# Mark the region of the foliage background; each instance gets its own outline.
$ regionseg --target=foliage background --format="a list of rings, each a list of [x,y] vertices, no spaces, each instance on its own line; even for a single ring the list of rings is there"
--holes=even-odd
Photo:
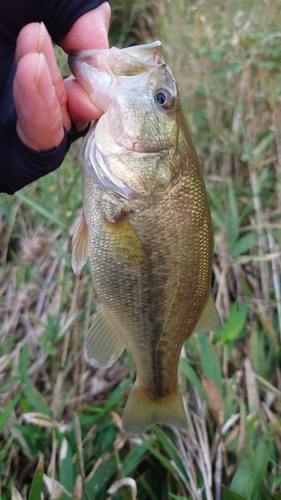
[[[95,311],[95,297],[87,266],[76,277],[71,270],[71,237],[78,221],[81,204],[81,171],[77,160],[78,144],[73,148],[60,169],[11,197],[0,195],[1,266],[0,280],[0,499],[83,499],[182,499],[265,500],[281,498],[281,257],[281,100],[280,46],[281,6],[279,0],[197,0],[134,0],[112,0],[111,43],[119,47],[161,39],[169,63],[180,87],[183,105],[206,179],[215,231],[214,295],[225,326],[221,333],[195,334],[186,344],[180,363],[180,380],[188,410],[189,430],[180,432],[173,428],[156,426],[144,436],[130,438],[121,429],[122,412],[134,374],[134,365],[128,352],[108,370],[94,370],[83,361],[83,340]],[[65,72],[65,59],[58,49],[58,57]]]

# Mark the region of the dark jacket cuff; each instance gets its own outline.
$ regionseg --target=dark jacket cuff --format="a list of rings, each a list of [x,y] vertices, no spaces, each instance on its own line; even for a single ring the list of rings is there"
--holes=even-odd
[[[57,169],[62,163],[67,152],[74,141],[86,135],[91,125],[90,122],[86,129],[81,132],[77,132],[77,127],[73,124],[71,129],[68,133],[64,128],[64,137],[60,145],[49,150],[37,152],[29,148],[21,142],[15,130],[10,138],[6,152],[6,172],[3,172],[1,176],[4,182],[3,182],[1,191],[11,194],[21,189],[28,184]]]

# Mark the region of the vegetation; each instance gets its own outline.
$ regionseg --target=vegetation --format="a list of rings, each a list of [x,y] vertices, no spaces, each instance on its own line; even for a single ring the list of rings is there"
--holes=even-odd
[[[278,0],[175,0],[147,1],[111,0],[113,13],[111,40],[115,45],[148,42],[158,38],[163,42],[168,62],[177,78],[190,127],[200,158],[208,190],[215,231],[214,295],[224,323],[223,331],[193,335],[185,345],[180,363],[180,380],[188,410],[188,432],[157,425],[145,435],[132,439],[121,428],[121,416],[128,392],[134,378],[134,365],[128,352],[108,370],[94,370],[83,360],[83,340],[95,311],[95,299],[88,266],[75,276],[71,269],[71,237],[78,220],[81,206],[81,172],[77,159],[78,146],[74,147],[60,169],[11,197],[0,195],[1,264],[0,275],[0,500],[74,499],[203,500],[281,500],[281,494],[281,105],[281,43],[281,7]]]

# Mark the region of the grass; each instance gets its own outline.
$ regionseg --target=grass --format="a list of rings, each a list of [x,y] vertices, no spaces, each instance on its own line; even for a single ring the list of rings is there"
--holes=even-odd
[[[143,436],[131,438],[122,431],[121,417],[128,392],[134,378],[134,365],[128,352],[108,370],[94,370],[83,360],[83,340],[95,311],[95,297],[87,266],[75,277],[70,266],[71,238],[78,220],[81,204],[81,171],[77,159],[78,146],[73,147],[61,168],[12,197],[0,195],[1,268],[0,272],[0,500],[66,499],[101,500],[107,499],[276,500],[281,500],[281,354],[281,110],[280,33],[281,9],[278,1],[199,0],[195,2],[181,0],[154,2],[112,1],[113,18],[111,32],[112,43],[119,45],[159,39],[163,42],[168,62],[177,78],[190,127],[200,158],[207,185],[215,230],[214,294],[224,325],[223,332],[193,335],[185,345],[180,363],[180,379],[188,411],[189,431],[157,426]]]

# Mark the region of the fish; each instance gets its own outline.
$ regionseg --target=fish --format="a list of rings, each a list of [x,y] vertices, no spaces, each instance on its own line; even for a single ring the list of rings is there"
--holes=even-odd
[[[183,343],[195,332],[221,329],[221,322],[211,292],[211,280],[214,245],[213,229],[206,190],[197,154],[186,124],[176,81],[171,70],[165,62],[162,44],[157,42],[120,49],[115,47],[108,49],[85,50],[69,54],[69,66],[74,76],[103,114],[92,126],[81,147],[79,158],[83,168],[83,215],[73,238],[72,264],[74,272],[80,270],[89,258],[91,277],[100,303],[84,342],[85,358],[94,367],[109,367],[118,359],[126,347],[130,350],[136,366],[136,379],[128,397],[122,420],[123,429],[130,434],[142,434],[156,423],[171,425],[181,428],[187,428],[186,411],[178,381],[178,365]]]

